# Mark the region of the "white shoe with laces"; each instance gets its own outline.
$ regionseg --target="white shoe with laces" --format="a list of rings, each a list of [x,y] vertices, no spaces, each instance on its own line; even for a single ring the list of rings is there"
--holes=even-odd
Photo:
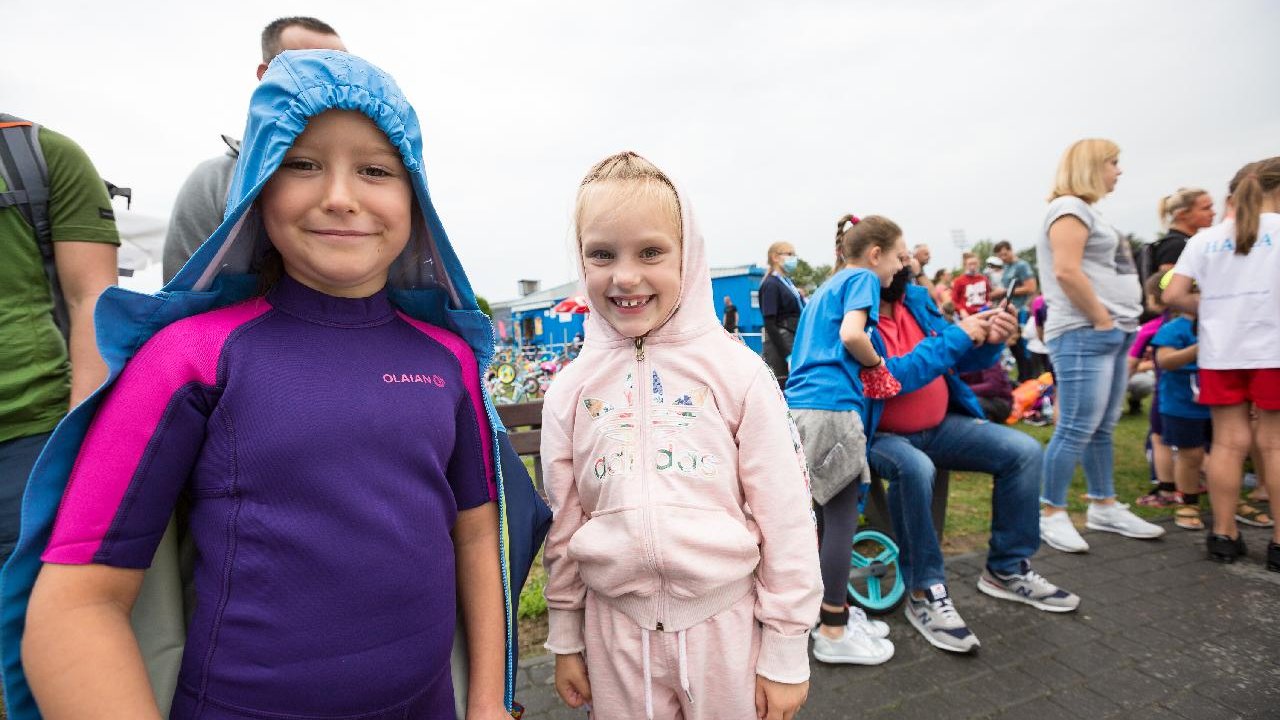
[[[1094,502],[1089,505],[1086,525],[1089,529],[1116,533],[1126,537],[1142,539],[1152,539],[1160,537],[1166,533],[1164,528],[1146,521],[1138,517],[1129,510],[1129,505],[1117,502],[1109,503],[1100,503]]]
[[[889,624],[879,620],[870,619],[861,608],[854,606],[848,606],[849,617],[847,627],[859,627],[865,633],[874,638],[888,638],[890,631]],[[812,630],[815,635],[821,627],[821,621],[813,625]]]
[[[893,657],[896,648],[889,640],[870,636],[860,625],[855,625],[852,619],[844,629],[842,637],[838,639],[830,639],[820,631],[814,633],[814,657],[821,662],[836,664],[877,665],[886,662]]]
[[[848,626],[856,626],[860,628],[868,635],[873,638],[885,639],[889,636],[890,628],[886,622],[879,620],[870,619],[862,609],[857,607],[849,607],[850,615]]]
[[[1041,514],[1039,521],[1041,539],[1044,543],[1057,550],[1070,553],[1081,553],[1089,551],[1089,545],[1081,536],[1074,526],[1069,515],[1065,510],[1048,515]]]

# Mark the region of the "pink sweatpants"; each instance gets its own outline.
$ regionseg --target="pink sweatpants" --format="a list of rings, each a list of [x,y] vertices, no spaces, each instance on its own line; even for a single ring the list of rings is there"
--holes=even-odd
[[[682,632],[643,631],[628,617],[587,592],[585,610],[585,655],[592,697],[592,720],[629,720],[643,718],[654,720],[741,720],[755,717],[755,669],[760,647],[761,630],[754,617],[755,593],[750,593],[723,612]]]

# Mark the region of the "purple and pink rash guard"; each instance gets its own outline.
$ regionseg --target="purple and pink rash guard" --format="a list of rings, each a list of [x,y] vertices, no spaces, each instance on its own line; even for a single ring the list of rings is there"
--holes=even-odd
[[[181,495],[187,503],[189,529],[197,549],[195,572],[196,599],[171,718],[453,718],[449,661],[455,625],[455,566],[451,530],[458,512],[495,499],[491,441],[474,355],[460,337],[397,312],[384,291],[364,299],[337,298],[312,290],[286,276],[267,296],[184,319],[165,328],[139,350],[101,405],[78,456],[43,561],[146,569]]]

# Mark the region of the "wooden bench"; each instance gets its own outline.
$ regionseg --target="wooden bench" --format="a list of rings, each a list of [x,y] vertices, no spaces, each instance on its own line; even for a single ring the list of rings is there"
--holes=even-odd
[[[894,536],[886,489],[884,480],[873,472],[864,514],[870,526]],[[949,470],[937,467],[934,481],[931,512],[933,522],[939,543],[942,543],[949,489]]]
[[[533,474],[535,487],[539,492],[543,492],[542,470],[540,459],[540,448],[543,400],[531,402],[495,405],[500,419],[506,428],[514,450],[521,457],[529,456],[533,457]]]

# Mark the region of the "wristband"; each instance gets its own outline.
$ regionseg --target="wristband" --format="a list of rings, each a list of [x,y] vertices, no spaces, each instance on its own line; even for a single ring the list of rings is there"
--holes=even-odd
[[[864,369],[870,369],[878,367],[885,362],[883,356],[878,356],[876,362],[870,365],[863,364],[859,361],[860,366]]]

